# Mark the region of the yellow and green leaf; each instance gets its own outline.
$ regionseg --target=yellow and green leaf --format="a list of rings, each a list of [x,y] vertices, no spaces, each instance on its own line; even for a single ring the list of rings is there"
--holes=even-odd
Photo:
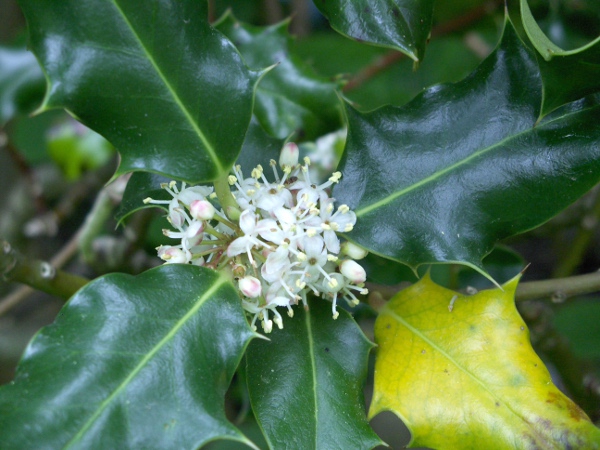
[[[419,282],[397,294],[381,311],[375,326],[376,341],[379,345],[375,373],[375,389],[369,417],[385,410],[392,411],[404,421],[412,433],[411,446],[426,446],[438,449],[495,449],[518,448],[529,449],[600,448],[600,430],[595,427],[583,411],[562,393],[552,382],[549,372],[531,347],[528,329],[516,310],[514,296],[519,277],[514,278],[499,289],[487,290],[471,296],[462,295],[437,285],[427,275]]]

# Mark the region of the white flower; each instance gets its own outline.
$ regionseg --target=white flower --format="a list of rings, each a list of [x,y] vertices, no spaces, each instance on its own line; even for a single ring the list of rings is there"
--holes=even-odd
[[[257,217],[254,212],[250,210],[246,210],[240,215],[239,224],[241,229],[244,233],[244,235],[234,240],[227,248],[227,255],[230,257],[238,255],[245,252],[248,256],[250,263],[254,266],[254,262],[251,251],[253,247],[257,246],[258,247],[263,246],[269,248],[269,245],[259,240],[257,237],[260,232],[277,227],[276,222],[270,219],[266,219],[257,221]]]
[[[251,326],[255,329],[259,320],[265,333],[271,332],[274,324],[281,329],[284,322],[278,308],[286,308],[289,316],[293,317],[293,307],[300,301],[308,308],[307,295],[311,293],[331,300],[333,317],[338,318],[337,303],[340,298],[352,305],[358,304],[358,300],[353,292],[368,293],[363,287],[366,277],[365,270],[353,260],[365,255],[349,244],[344,244],[344,261],[338,262],[342,248],[336,232],[350,232],[356,222],[356,215],[345,205],[335,206],[335,200],[329,196],[328,190],[342,175],[337,171],[324,183],[318,185],[311,182],[308,157],[303,166],[298,165],[298,147],[291,142],[283,148],[279,163],[283,170],[283,175],[278,174],[276,161],[270,161],[275,182],[268,181],[260,165],[253,170],[250,178],[244,178],[240,165],[234,167],[228,179],[236,205],[227,204],[227,212],[213,206],[216,196],[209,187],[182,184],[179,190],[175,181],[162,186],[172,197],[171,201],[146,199],[145,203],[169,205],[168,219],[175,230],[163,230],[166,236],[181,241],[178,245],[160,247],[157,254],[167,263],[187,263],[208,266],[218,270],[227,270],[237,281],[242,306],[251,318]]]

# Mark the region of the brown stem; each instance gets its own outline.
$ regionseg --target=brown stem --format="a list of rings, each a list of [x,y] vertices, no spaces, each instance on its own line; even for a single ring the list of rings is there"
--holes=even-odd
[[[431,33],[432,37],[437,37],[445,35],[464,28],[483,18],[496,8],[502,2],[498,0],[492,0],[484,4],[477,6],[459,17],[433,27]],[[367,81],[388,68],[398,61],[407,56],[403,53],[394,50],[385,54],[379,58],[373,63],[360,71],[346,83],[342,90],[344,92],[349,92],[359,87]]]
[[[34,172],[28,163],[16,147],[10,141],[4,132],[0,131],[0,146],[4,145],[8,154],[13,161],[17,169],[26,181],[34,201],[36,212],[41,213],[47,210],[47,207],[45,199],[42,194],[42,189],[39,182],[36,178]]]

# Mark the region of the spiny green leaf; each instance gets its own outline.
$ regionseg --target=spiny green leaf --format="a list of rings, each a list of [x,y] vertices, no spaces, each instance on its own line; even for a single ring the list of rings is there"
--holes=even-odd
[[[354,209],[357,216],[356,226],[348,237],[375,253],[404,263],[414,268],[424,263],[457,262],[483,271],[481,261],[498,240],[529,230],[548,220],[582,195],[600,180],[600,123],[597,119],[600,107],[581,104],[557,114],[535,127],[541,101],[541,83],[535,61],[508,23],[500,46],[474,73],[459,83],[432,87],[402,108],[386,107],[364,115],[348,107],[349,131],[346,150],[341,163],[342,180],[334,189],[334,198]]]
[[[161,188],[161,183],[168,183],[172,180],[161,175],[145,172],[134,172],[127,182],[123,197],[115,216],[116,220],[120,223],[131,214],[141,209],[153,207],[164,207],[163,209],[167,210],[166,205],[145,204],[143,200],[149,197],[155,200],[171,200],[172,198],[167,191]]]
[[[381,310],[375,326],[375,334],[378,347],[375,371],[375,390],[370,412],[371,417],[384,410],[392,411],[406,423],[412,434],[411,446],[427,446],[438,450],[497,449],[517,448],[528,449],[600,449],[600,431],[579,408],[552,384],[551,376],[531,347],[529,333],[514,304],[514,295],[519,276],[498,289],[484,291],[472,296],[461,295],[437,285],[427,276],[418,283],[400,292]]]
[[[121,152],[122,158],[118,173],[140,170],[149,171],[192,182],[209,181],[227,172],[239,154],[251,116],[254,86],[259,74],[248,70],[231,43],[207,23],[207,2],[194,0],[171,1],[153,0],[141,2],[133,0],[52,0],[40,3],[34,0],[22,0],[21,5],[29,24],[30,45],[42,64],[51,85],[43,108],[63,107],[88,126],[103,135]]]
[[[370,428],[365,418],[362,388],[366,377],[368,355],[371,345],[349,314],[341,310],[337,320],[332,319],[331,304],[320,299],[310,302],[310,311],[295,307],[295,317],[284,320],[284,328],[275,330],[269,335],[270,341],[256,340],[249,347],[247,354],[247,369],[248,385],[253,410],[271,448],[303,449],[369,449],[382,443]]]
[[[17,370],[16,380],[0,389],[0,432],[3,448],[18,449],[47,448],[157,448],[197,448],[209,441],[221,438],[239,441],[253,446],[224,416],[224,395],[246,346],[253,335],[242,311],[238,294],[227,280],[209,269],[186,265],[165,265],[135,277],[119,274],[108,275],[91,282],[79,291],[62,310],[55,323],[43,329],[30,344]]]
[[[122,201],[116,214],[116,218],[119,223],[134,212],[141,209],[160,206],[167,210],[166,205],[144,204],[143,200],[148,197],[158,200],[169,200],[173,198],[164,190],[160,188],[161,183],[169,183],[171,179],[155,174],[144,172],[136,172],[131,175],[124,193]],[[254,116],[246,134],[242,150],[236,163],[240,165],[244,173],[249,174],[257,164],[266,164],[271,159],[277,160],[284,143],[283,140],[273,138],[266,133]],[[273,176],[267,171],[266,178]]]
[[[262,78],[256,92],[255,114],[268,133],[282,139],[296,133],[294,139],[313,139],[341,126],[341,109],[340,102],[335,92],[336,84],[316,75],[312,69],[306,64],[290,49],[291,39],[287,31],[288,21],[268,27],[256,27],[240,22],[230,12],[214,25],[234,43],[250,67],[258,69],[278,64]]]
[[[45,90],[45,83],[43,74],[39,65],[32,54],[24,49],[0,48],[0,128],[17,114],[29,113],[41,103]]]
[[[423,59],[426,44],[430,34],[433,11],[433,0],[357,0],[350,2],[343,0],[328,0],[326,1],[315,1],[315,4],[328,19],[333,29],[346,36],[364,42],[386,47],[394,48],[404,53],[417,62]]]
[[[521,15],[525,31],[538,53],[538,57],[544,88],[543,104],[541,114],[545,115],[566,103],[576,100],[592,93],[600,91],[600,37],[579,48],[571,50],[564,50],[552,42],[543,32],[538,25],[529,8],[527,0],[520,0]]]

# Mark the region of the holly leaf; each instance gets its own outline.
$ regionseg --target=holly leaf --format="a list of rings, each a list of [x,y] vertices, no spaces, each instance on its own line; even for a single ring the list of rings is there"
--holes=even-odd
[[[115,216],[115,218],[119,224],[131,214],[139,210],[152,207],[159,207],[168,212],[168,205],[154,204],[145,204],[143,200],[149,197],[155,200],[172,200],[173,197],[165,190],[161,188],[161,184],[170,182],[172,180],[161,175],[145,172],[134,172],[130,177],[128,181],[120,204]]]
[[[248,342],[254,335],[248,326],[236,291],[226,278],[209,269],[187,265],[164,265],[135,277],[121,274],[108,275],[91,282],[79,291],[62,310],[55,323],[43,329],[30,344],[18,368],[15,380],[0,389],[0,426],[3,448],[20,449],[43,448],[198,448],[207,442],[217,439],[235,440],[253,446],[225,417],[224,396]]]
[[[484,291],[472,296],[465,296],[437,285],[427,275],[419,282],[400,292],[381,310],[375,325],[375,336],[378,347],[375,371],[375,387],[369,418],[387,409],[399,416],[410,429],[412,436],[410,445],[453,450],[483,448],[492,450],[518,447],[552,449],[577,448],[600,449],[600,430],[594,426],[582,410],[557,389],[551,380],[550,374],[531,347],[529,333],[515,306],[514,297],[519,275],[507,283],[502,288]]]
[[[295,139],[313,139],[340,127],[342,115],[339,99],[335,91],[336,84],[316,75],[310,66],[305,63],[291,49],[291,39],[287,30],[289,21],[266,27],[258,27],[240,22],[229,11],[215,26],[229,38],[236,46],[249,66],[258,69],[276,64],[278,65],[262,78],[256,92],[255,114],[266,131],[273,136],[283,139],[295,133]]]
[[[105,137],[120,151],[122,158],[117,174],[140,170],[153,172],[190,182],[210,181],[229,171],[240,151],[251,116],[254,85],[260,75],[246,67],[234,46],[207,22],[207,2],[191,0],[168,2],[157,0],[143,1],[57,0],[40,3],[34,0],[24,0],[20,3],[29,25],[30,45],[43,66],[50,85],[42,110],[58,107],[66,108],[80,121]]]
[[[563,105],[593,93],[600,91],[600,37],[581,47],[571,50],[564,50],[552,42],[540,28],[530,10],[527,0],[521,0],[520,4],[522,21],[525,32],[538,52],[538,57],[544,88],[544,94],[541,114],[543,116]]]
[[[0,127],[4,126],[7,122],[17,115],[29,113],[41,103],[45,90],[45,81],[41,68],[33,55],[24,49],[15,49],[0,47]]]
[[[433,14],[433,0],[358,0],[351,2],[343,0],[329,0],[327,1],[315,1],[315,4],[328,19],[332,28],[341,34],[359,41],[399,50],[417,62],[423,59],[426,44],[430,34]]]
[[[337,448],[370,449],[382,443],[367,423],[362,389],[367,375],[368,354],[372,346],[349,314],[341,310],[337,320],[332,320],[331,303],[316,298],[310,305],[310,310],[294,308],[295,318],[284,320],[284,327],[273,331],[269,336],[270,341],[256,340],[249,346],[247,354],[247,380],[253,411],[269,444],[269,448],[305,449],[310,448]]]
[[[145,172],[134,172],[129,179],[120,204],[115,216],[116,220],[120,223],[131,214],[141,209],[155,207],[159,207],[168,212],[168,205],[144,204],[144,199],[148,197],[157,200],[171,200],[172,198],[165,190],[160,187],[162,183],[168,183],[172,180],[161,175]],[[253,117],[246,135],[242,149],[236,164],[240,165],[244,173],[248,174],[259,164],[264,164],[271,159],[277,160],[284,143],[283,140],[273,138],[266,133],[257,120]],[[271,174],[267,171],[266,178],[272,178]]]
[[[340,167],[343,177],[332,193],[335,198],[355,210],[358,222],[348,238],[379,255],[404,263],[415,269],[423,263],[452,262],[464,264],[486,274],[481,261],[499,240],[531,229],[548,220],[582,195],[600,180],[600,123],[597,119],[600,107],[591,103],[581,103],[556,114],[534,127],[541,102],[541,83],[535,60],[518,38],[512,26],[508,22],[500,45],[469,77],[458,83],[432,87],[403,107],[386,107],[364,114],[347,107],[349,127],[346,149]]]

